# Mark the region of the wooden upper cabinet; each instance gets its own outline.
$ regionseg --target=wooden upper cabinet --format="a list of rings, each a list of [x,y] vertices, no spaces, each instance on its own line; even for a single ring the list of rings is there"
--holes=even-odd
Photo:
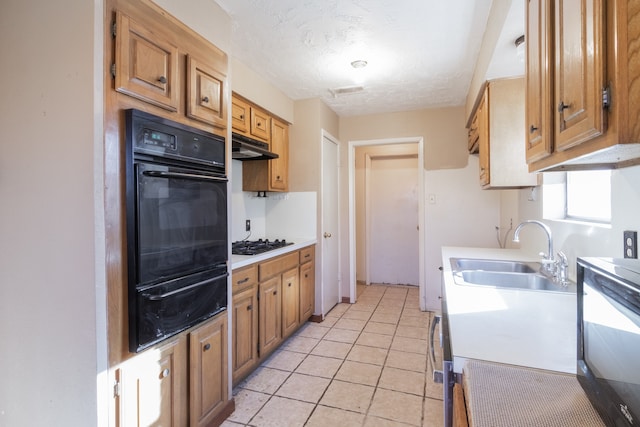
[[[604,42],[605,38],[603,1],[597,0],[555,0],[555,11],[555,105],[557,109],[555,131],[555,150],[564,150],[603,134],[604,126],[603,92],[605,88],[604,77],[605,60],[604,53]]]
[[[635,40],[640,39],[640,27],[636,23],[640,15],[640,10],[627,0],[527,0],[526,38],[527,48],[527,107],[525,128],[527,133],[527,160],[530,171],[579,170],[608,167],[614,168],[640,164],[640,103],[636,102],[640,95],[640,67]]]
[[[217,70],[197,60],[191,55],[187,55],[187,116],[218,127],[225,128],[226,124],[225,112],[226,108],[225,103],[225,92],[226,76]]]
[[[288,174],[289,138],[288,133],[289,127],[287,124],[276,119],[272,119],[271,134],[271,150],[280,156],[276,159],[269,160],[269,167],[270,191],[282,191],[284,192],[288,190]]]
[[[270,141],[271,119],[269,115],[262,111],[256,108],[251,107],[250,112],[250,135],[256,139],[261,140],[268,143]]]
[[[526,157],[529,162],[541,159],[550,155],[552,150],[552,139],[553,125],[550,105],[552,93],[551,77],[546,69],[551,56],[553,38],[549,34],[552,29],[552,11],[550,0],[529,0],[527,6],[527,16],[526,21],[527,35],[525,39],[526,51],[526,113],[525,129],[526,139]]]
[[[170,111],[177,111],[179,102],[178,65],[178,48],[172,43],[161,36],[153,33],[123,13],[119,11],[116,14],[115,39],[116,58],[114,67],[115,79],[115,90],[142,100]]]
[[[234,96],[232,99],[232,127],[234,131],[245,134],[249,131],[250,108],[249,104],[242,100]]]
[[[477,123],[478,141],[479,167],[479,175],[480,185],[484,187],[490,184],[490,137],[489,128],[490,124],[489,109],[489,90],[485,89],[475,115],[475,119]]]

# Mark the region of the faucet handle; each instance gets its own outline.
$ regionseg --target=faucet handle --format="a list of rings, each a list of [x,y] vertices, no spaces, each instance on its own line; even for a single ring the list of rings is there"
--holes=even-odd
[[[557,255],[562,266],[568,266],[568,259],[565,253],[561,251],[560,250],[557,254]]]

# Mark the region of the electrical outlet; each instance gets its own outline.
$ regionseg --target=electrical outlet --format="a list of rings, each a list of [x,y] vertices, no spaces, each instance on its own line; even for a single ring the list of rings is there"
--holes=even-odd
[[[251,222],[248,218],[245,223],[245,231],[249,232],[251,229]]]
[[[624,258],[637,258],[637,231],[623,231],[624,241]]]

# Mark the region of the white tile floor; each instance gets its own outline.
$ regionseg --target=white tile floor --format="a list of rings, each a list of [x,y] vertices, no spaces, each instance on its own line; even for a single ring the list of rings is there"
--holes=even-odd
[[[414,287],[371,285],[358,292],[358,302],[354,304],[338,304],[322,323],[306,323],[244,381],[234,389],[236,411],[224,422],[223,427],[254,426],[320,426],[324,427],[375,426],[442,426],[442,386],[431,382],[431,369],[428,365],[427,344],[428,326],[433,314],[419,311],[418,289]]]

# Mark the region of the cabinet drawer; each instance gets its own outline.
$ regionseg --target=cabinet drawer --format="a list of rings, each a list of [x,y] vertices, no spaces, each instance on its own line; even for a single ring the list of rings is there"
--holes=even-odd
[[[232,293],[235,294],[249,287],[253,286],[257,284],[258,273],[257,264],[252,264],[252,265],[234,270],[232,272]]]
[[[300,250],[299,255],[299,263],[302,264],[314,260],[314,246],[310,246]]]
[[[293,252],[293,253],[281,256],[271,260],[259,264],[259,280],[262,282],[267,279],[292,268],[298,265],[299,257],[298,252]]]

